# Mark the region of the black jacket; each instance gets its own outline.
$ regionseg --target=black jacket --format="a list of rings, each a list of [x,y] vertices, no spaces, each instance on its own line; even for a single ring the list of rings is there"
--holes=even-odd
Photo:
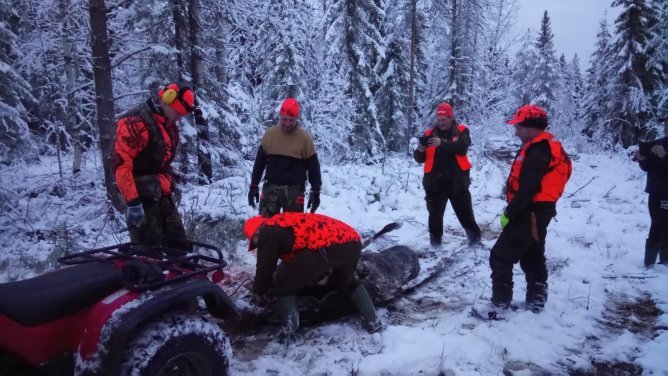
[[[436,126],[432,130],[431,137],[437,137],[441,138],[441,145],[436,148],[433,167],[431,172],[425,174],[423,178],[423,183],[426,190],[436,190],[443,189],[445,185],[452,187],[455,192],[469,187],[470,183],[470,170],[462,171],[455,158],[456,154],[462,155],[466,154],[471,144],[470,134],[468,129],[461,132],[457,141],[452,141],[452,133],[457,126],[453,126],[450,130],[442,131]],[[426,151],[420,151],[416,149],[413,155],[415,160],[419,163],[424,163],[426,159]]]
[[[643,161],[639,161],[640,168],[647,173],[647,182],[645,190],[648,194],[668,195],[668,155],[666,155],[662,158],[660,158],[655,154],[649,151],[651,147],[658,144],[663,146],[668,153],[668,138],[665,137],[648,143],[641,148],[641,154],[647,158]]]

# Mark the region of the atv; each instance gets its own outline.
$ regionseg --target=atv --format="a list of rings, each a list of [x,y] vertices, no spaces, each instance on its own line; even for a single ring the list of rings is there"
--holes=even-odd
[[[222,271],[226,264],[219,248],[202,243],[188,241],[188,253],[161,245],[151,246],[128,243],[90,250],[65,256],[59,260],[64,267],[30,279],[0,284],[0,375],[7,375],[226,375],[229,371],[231,352],[229,341],[215,320],[230,321],[239,319],[239,314],[233,302],[217,284],[224,276]]]

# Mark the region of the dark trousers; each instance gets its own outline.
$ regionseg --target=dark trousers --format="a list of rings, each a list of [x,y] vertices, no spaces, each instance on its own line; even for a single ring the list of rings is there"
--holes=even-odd
[[[259,208],[260,216],[269,217],[281,213],[281,209],[285,212],[304,212],[304,193],[305,189],[303,185],[282,185],[264,184],[262,188],[262,194],[260,199]]]
[[[315,251],[311,250],[305,250],[297,254],[287,262],[281,263],[275,273],[272,288],[275,296],[285,296],[296,295],[299,290],[313,286],[331,271],[328,281],[329,286],[339,290],[348,295],[357,287],[358,283],[354,275],[361,253],[361,244],[358,240],[335,245]]]
[[[549,223],[556,213],[553,208],[538,210],[529,210],[511,219],[492,248],[489,261],[491,269],[492,289],[492,303],[499,305],[507,305],[512,301],[513,289],[513,267],[518,261],[525,274],[527,285],[526,299],[527,303],[542,307],[547,300],[547,280],[548,276],[545,255],[545,240]]]
[[[456,216],[466,233],[469,239],[480,239],[481,231],[477,224],[473,213],[471,196],[468,187],[455,192],[450,186],[451,184],[443,184],[434,189],[426,190],[426,204],[429,216],[428,221],[429,232],[431,236],[441,240],[443,233],[443,218],[448,201],[450,201]]]
[[[171,248],[187,250],[189,245],[179,242],[179,240],[187,240],[187,238],[181,217],[172,199],[171,195],[163,195],[158,201],[148,200],[142,200],[142,204],[145,214],[145,222],[139,227],[128,224],[129,235],[132,242],[141,243],[151,245],[163,244]]]
[[[668,196],[664,195],[650,194],[648,202],[649,211],[651,222],[648,238],[648,240],[656,244],[660,244],[659,248],[663,248],[668,247]]]

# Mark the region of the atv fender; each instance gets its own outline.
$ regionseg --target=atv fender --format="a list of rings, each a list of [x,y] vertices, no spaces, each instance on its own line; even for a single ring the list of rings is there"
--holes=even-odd
[[[240,314],[232,301],[219,286],[206,280],[194,280],[179,284],[174,284],[158,290],[144,292],[134,300],[116,310],[113,319],[105,321],[103,332],[109,334],[98,336],[97,353],[93,358],[98,357],[99,367],[83,374],[104,375],[119,375],[123,360],[124,351],[128,341],[135,330],[140,324],[170,311],[178,310],[190,306],[195,298],[202,297],[210,314],[217,318],[229,320],[240,320]],[[81,358],[89,358],[88,354],[79,354]],[[132,306],[128,309],[124,306]],[[80,350],[85,346],[79,346]]]

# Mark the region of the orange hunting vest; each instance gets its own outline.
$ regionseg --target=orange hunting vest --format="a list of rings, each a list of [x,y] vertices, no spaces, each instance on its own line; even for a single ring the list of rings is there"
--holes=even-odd
[[[551,157],[547,172],[541,181],[540,191],[533,198],[532,202],[556,202],[562,195],[566,184],[570,177],[572,172],[572,164],[570,158],[559,141],[554,140],[554,135],[547,132],[543,132],[522,146],[513,163],[511,169],[507,184],[507,199],[510,203],[519,189],[519,180],[521,168],[527,151],[532,144],[546,140],[549,142]]]
[[[288,212],[276,215],[265,221],[264,225],[268,226],[289,227],[293,229],[295,238],[291,252],[280,257],[284,261],[289,261],[297,251],[306,249],[314,251],[337,244],[361,240],[360,236],[352,227],[341,221],[324,215],[312,213]]]
[[[424,167],[424,173],[429,173],[433,168],[434,161],[434,157],[436,152],[436,147],[427,147],[426,151],[426,155]],[[472,165],[466,155],[455,154],[455,158],[459,167],[462,171],[466,171],[470,169]],[[457,141],[460,134],[468,128],[464,125],[460,123],[457,127],[458,132],[453,131],[452,141]],[[434,128],[431,128],[425,132],[425,136],[430,136]]]

